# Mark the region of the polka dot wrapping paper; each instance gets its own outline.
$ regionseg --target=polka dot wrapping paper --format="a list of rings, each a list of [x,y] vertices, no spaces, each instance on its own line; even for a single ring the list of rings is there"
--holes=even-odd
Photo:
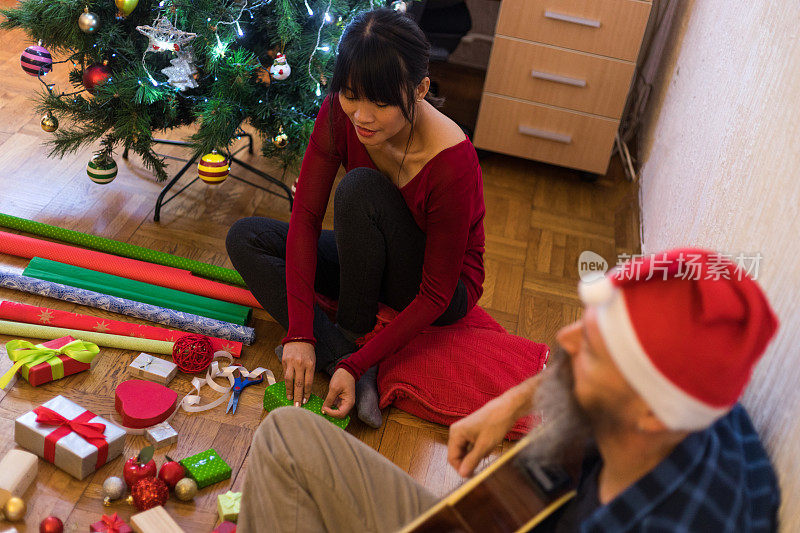
[[[196,482],[200,489],[213,484],[230,478],[232,473],[230,466],[222,459],[213,448],[181,460],[180,464],[186,468],[188,476]]]
[[[263,405],[265,410],[271,411],[280,407],[293,405],[293,402],[287,399],[286,394],[285,381],[280,381],[266,388]],[[343,419],[338,419],[327,415],[323,415],[321,411],[323,404],[323,400],[317,396],[312,394],[306,404],[301,407],[323,417],[335,425],[343,429],[347,427],[350,421],[349,415]]]

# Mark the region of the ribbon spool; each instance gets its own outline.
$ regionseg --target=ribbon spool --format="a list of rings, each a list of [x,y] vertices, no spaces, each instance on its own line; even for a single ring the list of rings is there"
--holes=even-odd
[[[217,359],[227,359],[231,364],[233,359],[230,353],[222,351],[217,351],[204,379],[196,377],[191,382],[195,390],[184,397],[179,404],[182,409],[188,412],[202,412],[215,408],[228,400],[235,381],[234,373],[238,370],[242,377],[255,379],[263,374],[268,384],[273,385],[276,380],[271,370],[260,367],[248,372],[244,367],[230,364],[220,370]],[[206,405],[200,405],[200,390],[206,385],[220,393],[220,397]],[[214,382],[215,378],[226,378],[229,382],[229,386],[222,386]]]

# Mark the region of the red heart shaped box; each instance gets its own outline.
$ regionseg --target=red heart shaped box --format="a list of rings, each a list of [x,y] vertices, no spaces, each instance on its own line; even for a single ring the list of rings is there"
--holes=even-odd
[[[121,417],[124,425],[133,428],[146,428],[162,422],[168,418],[176,408],[178,396],[176,392],[160,384],[148,381],[134,379],[123,382],[117,386],[115,393],[115,408]]]

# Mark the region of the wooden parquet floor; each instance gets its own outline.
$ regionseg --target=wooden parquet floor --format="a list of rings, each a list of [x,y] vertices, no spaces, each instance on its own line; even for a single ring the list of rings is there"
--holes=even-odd
[[[117,155],[120,173],[112,184],[101,186],[91,183],[84,172],[91,148],[60,160],[47,158],[46,133],[39,128],[40,117],[33,112],[30,98],[40,87],[36,79],[22,73],[18,57],[27,44],[21,32],[0,32],[0,67],[5,74],[0,93],[0,212],[128,242],[220,265],[230,266],[223,244],[228,227],[237,219],[251,214],[289,219],[287,202],[232,180],[213,188],[197,182],[164,208],[160,224],[152,221],[154,203],[161,187],[135,158],[127,162]],[[485,223],[487,237],[485,294],[480,302],[509,332],[551,344],[557,329],[581,313],[575,289],[578,254],[592,249],[612,261],[619,252],[638,249],[637,188],[623,180],[615,162],[609,175],[593,183],[582,181],[571,171],[494,154],[482,154],[487,212]],[[179,434],[178,444],[156,452],[159,466],[166,452],[177,459],[214,447],[233,468],[233,479],[202,490],[192,504],[170,499],[167,509],[187,531],[210,531],[216,521],[216,495],[224,491],[240,489],[246,472],[250,439],[264,415],[261,406],[263,387],[253,387],[244,392],[236,415],[225,415],[222,407],[201,415],[177,414],[173,423]],[[37,480],[24,495],[29,507],[25,523],[14,524],[19,531],[35,531],[40,520],[51,513],[60,517],[69,531],[85,530],[104,513],[117,512],[126,520],[134,512],[122,501],[107,509],[102,506],[101,485],[107,476],[120,475],[124,460],[147,443],[142,437],[128,437],[124,454],[81,482],[41,460]],[[390,408],[384,412],[384,425],[376,431],[355,422],[347,430],[380,452],[440,496],[461,483],[446,461],[447,428]],[[13,419],[59,393],[97,413],[108,417],[113,411],[115,385],[128,378],[126,368],[137,353],[104,348],[96,369],[35,388],[22,381],[7,392],[0,391],[0,455],[13,447]],[[240,362],[249,368],[266,365],[280,377],[280,366],[272,350],[285,332],[262,311],[257,310],[253,319],[259,341],[245,350]],[[131,319],[46,298],[0,289],[0,298],[111,318]],[[28,261],[0,254],[0,266],[21,271]],[[191,376],[179,375],[170,385],[181,394],[188,392]],[[249,157],[249,163],[280,176],[280,170],[258,156]],[[313,392],[324,397],[327,381],[318,375]],[[53,72],[48,79],[65,86],[66,72]],[[182,156],[182,148],[165,147],[164,153]],[[0,347],[0,370],[10,365]],[[237,168],[233,171],[241,177],[256,179]],[[170,137],[182,138],[187,132],[176,131]],[[0,335],[0,346],[12,338]],[[0,522],[0,530],[11,524]]]

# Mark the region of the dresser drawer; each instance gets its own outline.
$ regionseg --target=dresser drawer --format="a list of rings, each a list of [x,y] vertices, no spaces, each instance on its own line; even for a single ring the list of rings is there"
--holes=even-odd
[[[621,117],[635,67],[634,63],[573,51],[542,44],[523,41],[497,36],[494,41],[490,63],[483,91],[525,99],[614,118]]]
[[[484,93],[473,142],[478,148],[588,171],[600,174],[606,173],[619,121],[507,98]]]
[[[496,34],[514,37],[632,61],[636,60],[649,16],[651,4],[638,0],[503,0],[496,28]]]

